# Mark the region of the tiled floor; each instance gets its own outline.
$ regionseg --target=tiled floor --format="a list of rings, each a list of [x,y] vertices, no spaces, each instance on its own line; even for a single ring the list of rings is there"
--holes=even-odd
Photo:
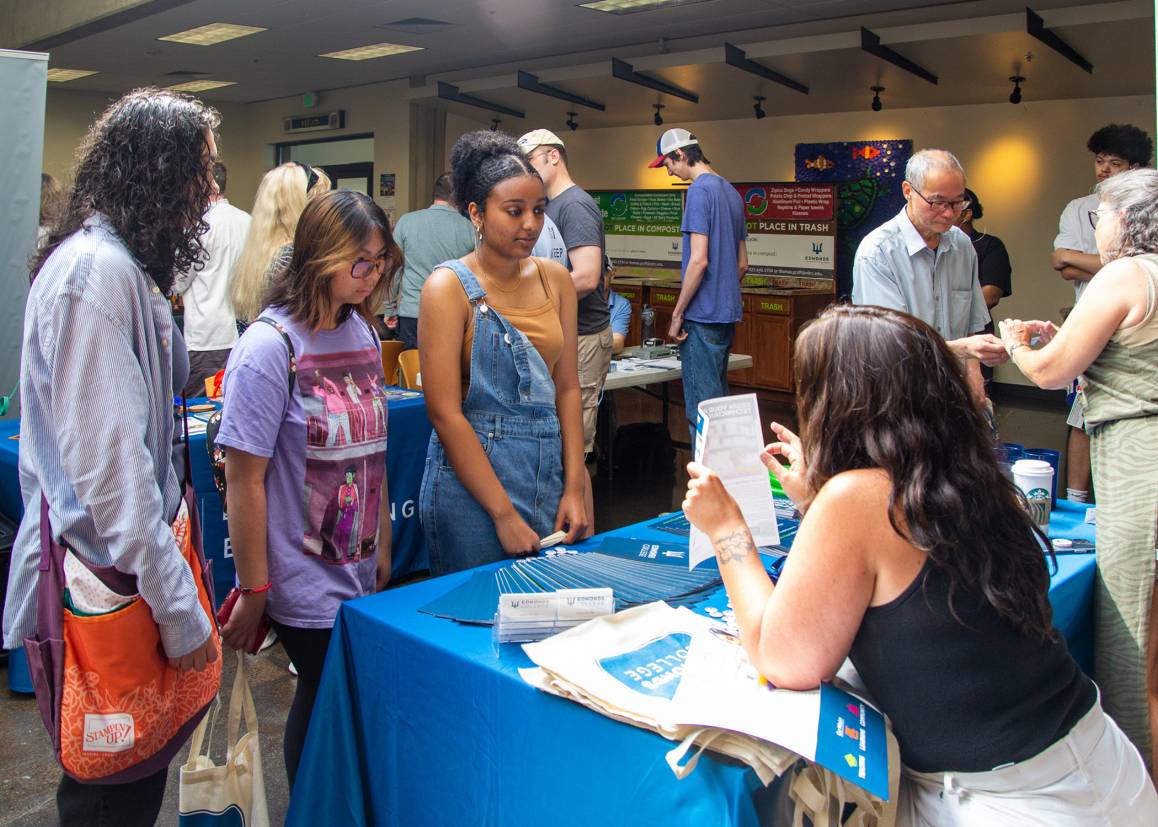
[[[54,791],[60,777],[33,699],[0,691],[0,730],[4,735],[4,749],[0,751],[0,827],[55,825]],[[250,675],[260,719],[262,753],[272,824],[283,823],[289,799],[281,751],[283,725],[293,691],[293,678],[287,670],[287,660],[280,646],[275,646],[252,659]],[[595,485],[597,529],[603,530],[637,521],[680,506],[686,481],[687,451],[678,451],[672,473],[640,477],[623,474],[612,480],[597,475]],[[998,420],[1004,439],[1030,446],[1065,450],[1064,410],[1058,405],[1011,401],[998,404]],[[618,391],[617,408],[620,422],[659,418],[659,403],[633,391]],[[177,769],[184,755],[171,766],[168,788],[159,824],[175,824],[177,807]],[[760,407],[764,418],[791,424],[793,419],[791,408],[763,399]],[[684,439],[681,409],[672,407],[672,432]],[[226,657],[224,684],[229,687],[233,672],[233,657]],[[224,736],[222,731],[213,754],[221,761]],[[6,668],[0,671],[0,684],[7,686]]]

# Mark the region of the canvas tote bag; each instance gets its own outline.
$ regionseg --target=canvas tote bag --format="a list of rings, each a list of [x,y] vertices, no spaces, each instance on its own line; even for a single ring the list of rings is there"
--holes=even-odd
[[[225,761],[222,765],[215,764],[209,754],[216,712],[202,720],[193,735],[187,760],[180,770],[179,801],[179,826],[184,827],[207,827],[212,824],[241,825],[245,827],[269,827],[269,818],[260,751],[258,721],[252,694],[246,677],[244,655],[237,651],[238,663],[230,700],[227,731],[228,743]],[[238,735],[242,714],[244,714],[246,733]]]

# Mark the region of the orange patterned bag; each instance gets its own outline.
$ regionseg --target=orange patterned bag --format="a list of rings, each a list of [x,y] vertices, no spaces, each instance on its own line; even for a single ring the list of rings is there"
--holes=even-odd
[[[109,567],[96,567],[80,561],[110,592],[125,596],[126,604],[102,614],[86,614],[64,600],[66,548],[52,541],[46,502],[42,504],[42,556],[38,597],[38,636],[24,641],[41,711],[64,772],[86,783],[125,783],[150,775],[168,765],[218,695],[221,671],[220,642],[212,611],[212,580],[201,549],[200,526],[191,489],[187,490],[172,531],[193,574],[202,607],[210,621],[218,658],[201,672],[171,667],[161,645],[158,627],[147,604],[136,594],[135,579]],[[70,554],[70,563],[81,558]]]

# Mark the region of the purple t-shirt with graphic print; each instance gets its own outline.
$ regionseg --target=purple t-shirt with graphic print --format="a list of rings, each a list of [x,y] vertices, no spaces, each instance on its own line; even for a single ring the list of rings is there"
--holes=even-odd
[[[297,374],[292,396],[288,392],[288,353],[283,337],[271,324],[253,323],[231,352],[224,379],[223,411],[218,444],[270,459],[266,477],[268,568],[272,586],[267,599],[267,614],[288,627],[330,628],[342,601],[373,592],[375,581],[379,507],[385,484],[387,409],[378,336],[356,313],[334,330],[312,333],[280,309],[270,308],[261,313],[284,326],[296,350]]]

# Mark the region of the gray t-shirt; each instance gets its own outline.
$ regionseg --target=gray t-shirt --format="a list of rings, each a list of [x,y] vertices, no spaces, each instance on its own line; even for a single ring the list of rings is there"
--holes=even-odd
[[[568,251],[583,246],[598,246],[601,262],[605,251],[605,241],[602,214],[594,199],[579,187],[573,185],[549,201],[546,208],[547,214],[559,228]],[[606,297],[601,280],[594,291],[579,300],[577,332],[580,336],[599,332],[608,327],[610,319]],[[572,269],[568,258],[567,267]]]
[[[449,206],[436,204],[427,208],[406,214],[399,219],[394,232],[395,239],[403,251],[405,261],[400,280],[400,291],[398,301],[398,316],[418,318],[420,293],[425,282],[435,267],[448,260],[460,258],[474,250],[476,234],[470,221]]]

